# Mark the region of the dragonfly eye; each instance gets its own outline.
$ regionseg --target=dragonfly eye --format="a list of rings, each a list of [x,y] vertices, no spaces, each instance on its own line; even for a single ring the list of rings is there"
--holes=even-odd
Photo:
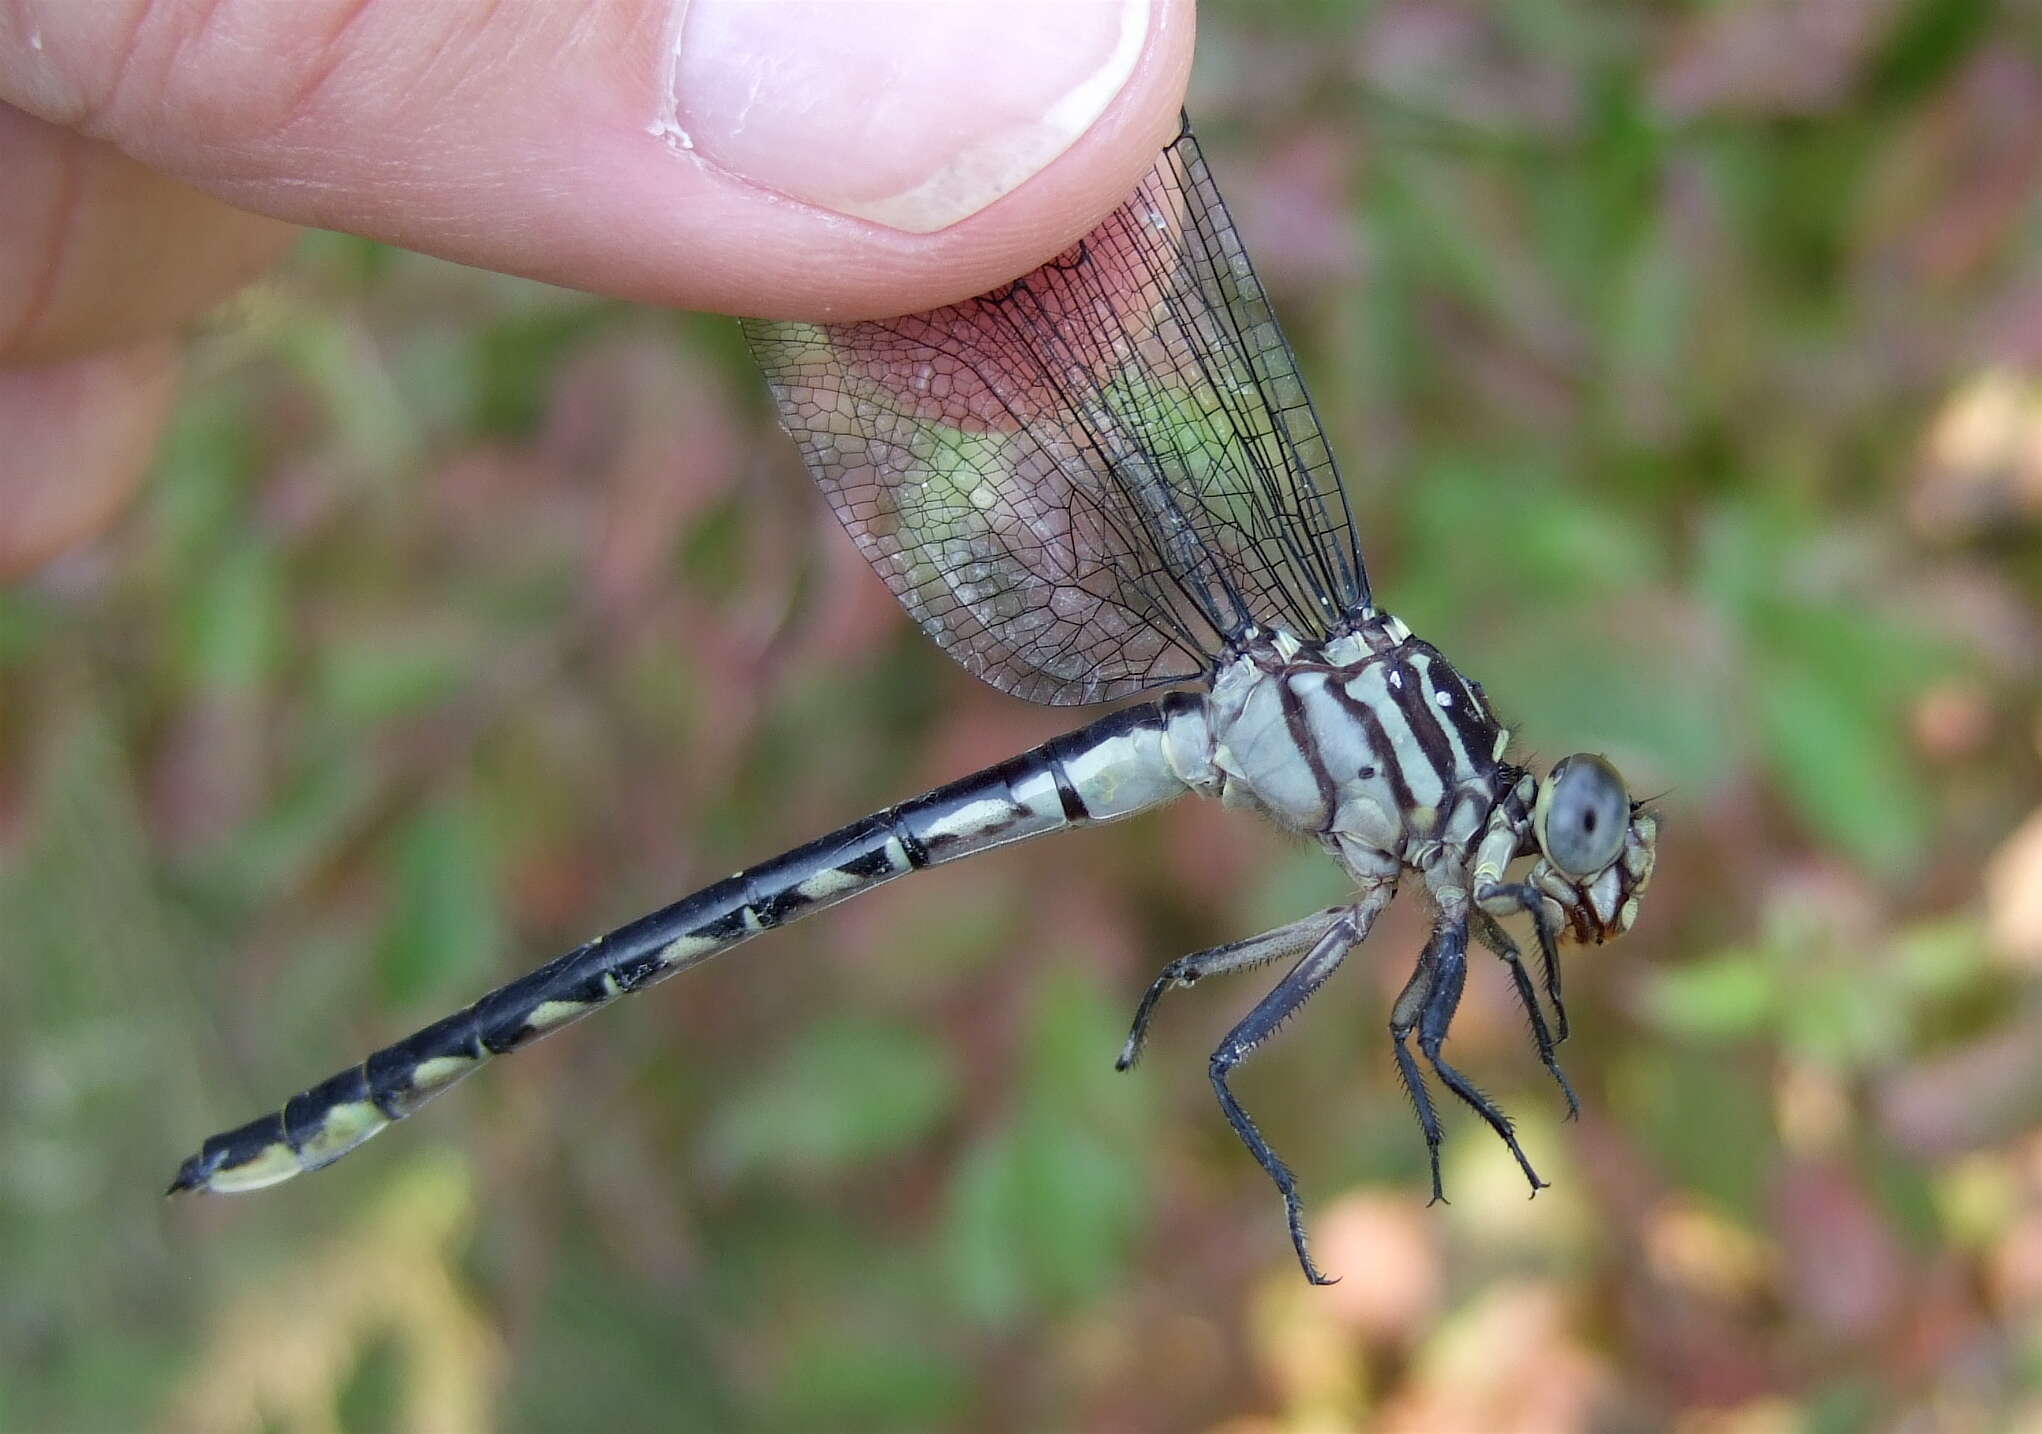
[[[1534,834],[1545,857],[1569,879],[1586,880],[1610,865],[1621,852],[1631,809],[1623,780],[1609,763],[1594,755],[1576,754],[1556,763],[1540,788],[1533,815]]]

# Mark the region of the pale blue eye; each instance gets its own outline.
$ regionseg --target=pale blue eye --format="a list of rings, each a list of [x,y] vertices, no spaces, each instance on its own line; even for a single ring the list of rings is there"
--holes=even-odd
[[[1577,754],[1557,764],[1547,778],[1548,791],[1542,804],[1543,818],[1536,835],[1545,854],[1562,873],[1577,880],[1591,877],[1609,865],[1620,854],[1629,814],[1628,796],[1622,780],[1611,765],[1594,755]]]

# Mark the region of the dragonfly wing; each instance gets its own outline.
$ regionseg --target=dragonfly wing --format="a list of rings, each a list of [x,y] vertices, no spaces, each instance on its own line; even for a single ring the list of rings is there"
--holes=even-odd
[[[866,557],[924,630],[967,669],[1006,692],[1053,705],[1101,701],[1200,676],[1251,628],[1281,627],[1304,637],[1325,633],[1368,602],[1367,584],[1338,475],[1292,355],[1187,127],[1130,198],[1073,248],[1026,276],[964,303],[899,319],[843,324],[746,321],[747,335],[810,471]]]

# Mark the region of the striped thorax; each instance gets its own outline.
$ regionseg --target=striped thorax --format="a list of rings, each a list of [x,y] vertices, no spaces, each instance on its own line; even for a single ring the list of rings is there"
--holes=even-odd
[[[1210,703],[1222,800],[1259,809],[1282,827],[1321,840],[1360,881],[1389,881],[1406,867],[1429,873],[1459,865],[1482,832],[1499,795],[1499,762],[1509,735],[1490,713],[1478,687],[1393,616],[1371,613],[1325,644],[1311,647],[1282,632],[1249,644],[1216,678]]]

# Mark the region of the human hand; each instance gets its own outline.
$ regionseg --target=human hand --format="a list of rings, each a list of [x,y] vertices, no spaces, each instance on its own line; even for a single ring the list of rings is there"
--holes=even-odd
[[[275,261],[305,224],[359,233],[451,259],[640,301],[763,316],[846,319],[914,312],[984,291],[1066,247],[1130,192],[1172,131],[1190,63],[1192,0],[592,0],[523,6],[468,0],[423,4],[346,0],[15,0],[0,17],[0,580],[23,573],[110,522],[145,471],[174,396],[178,327]]]

